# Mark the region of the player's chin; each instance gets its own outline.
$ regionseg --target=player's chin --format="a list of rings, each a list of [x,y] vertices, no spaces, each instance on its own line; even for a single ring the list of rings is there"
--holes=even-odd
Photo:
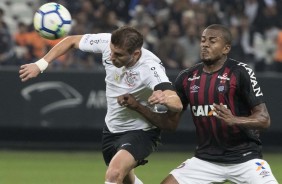
[[[113,65],[118,68],[121,68],[123,65],[122,64],[117,62],[113,62]]]

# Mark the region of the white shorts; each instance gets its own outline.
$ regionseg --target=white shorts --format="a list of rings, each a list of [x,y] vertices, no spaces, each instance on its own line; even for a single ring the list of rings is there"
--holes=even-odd
[[[219,163],[209,162],[193,157],[184,162],[170,173],[177,180],[179,184],[201,184],[222,183],[225,181],[233,182],[239,184],[278,184],[278,183],[273,175],[269,165],[265,160],[259,159],[254,159],[243,163],[237,164],[225,164]]]

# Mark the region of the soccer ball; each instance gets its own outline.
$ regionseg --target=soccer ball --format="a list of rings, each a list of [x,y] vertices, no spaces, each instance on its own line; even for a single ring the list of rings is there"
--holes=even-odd
[[[72,22],[71,16],[69,12],[65,7],[60,4],[56,3],[46,3],[39,8],[36,13],[35,13],[33,22],[35,30],[44,38],[52,40],[60,38],[65,36],[70,32],[71,28],[71,20]]]

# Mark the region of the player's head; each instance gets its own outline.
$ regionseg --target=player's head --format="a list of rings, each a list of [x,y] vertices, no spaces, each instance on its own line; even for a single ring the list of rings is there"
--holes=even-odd
[[[128,66],[132,66],[139,58],[141,53],[141,49],[143,44],[143,37],[141,33],[136,30],[137,29],[128,26],[124,26],[112,32],[111,41],[110,48],[111,46],[111,59],[113,63],[116,67]]]
[[[230,30],[226,27],[222,25],[217,24],[213,24],[209,26],[203,31],[201,38],[201,45],[200,43],[201,49],[201,55],[200,53],[201,60],[205,63],[203,64],[209,65],[213,64],[218,61],[222,59],[225,59],[227,54],[229,53],[231,48],[232,36]]]

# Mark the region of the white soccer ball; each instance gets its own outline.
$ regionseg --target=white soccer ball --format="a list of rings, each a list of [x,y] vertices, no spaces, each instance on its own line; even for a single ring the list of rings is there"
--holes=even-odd
[[[65,7],[60,4],[56,3],[46,3],[39,8],[36,13],[35,13],[33,22],[35,30],[39,33],[39,35],[47,39],[51,39],[52,40],[60,38],[65,36],[70,32],[71,28],[71,23],[72,21],[71,16],[69,12]]]

